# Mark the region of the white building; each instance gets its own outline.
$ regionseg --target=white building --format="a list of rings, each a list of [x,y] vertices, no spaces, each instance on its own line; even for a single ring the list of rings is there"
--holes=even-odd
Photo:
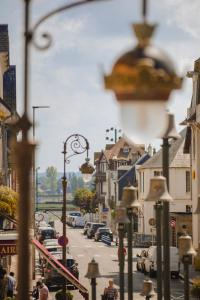
[[[190,163],[190,158],[189,154],[184,154],[183,150],[185,138],[186,130],[185,128],[180,134],[181,138],[175,141],[171,141],[171,146],[169,150],[169,192],[172,197],[174,201],[170,206],[170,215],[175,221],[176,225],[173,233],[174,245],[176,242],[176,238],[181,232],[183,225],[186,225],[190,234],[192,230],[191,225],[191,194]],[[150,183],[150,179],[155,176],[159,176],[162,175],[162,149],[155,154],[149,160],[139,167],[138,172],[138,182],[139,198],[142,202],[143,208],[143,220],[141,220],[140,225],[139,232],[147,234],[152,234],[153,230],[149,223],[150,218],[155,218],[154,203],[145,201],[146,198],[149,192]]]
[[[193,226],[193,243],[195,248],[200,247],[200,206],[198,202],[198,198],[200,194],[200,167],[199,169],[200,163],[200,58],[194,62],[194,71],[187,73],[188,77],[192,78],[193,84],[193,90],[191,104],[188,110],[187,115],[187,119],[182,123],[188,125],[187,130],[185,145],[184,149],[185,153],[189,153],[191,157],[192,191],[192,196],[193,214],[192,218]],[[196,211],[199,213],[194,213]]]

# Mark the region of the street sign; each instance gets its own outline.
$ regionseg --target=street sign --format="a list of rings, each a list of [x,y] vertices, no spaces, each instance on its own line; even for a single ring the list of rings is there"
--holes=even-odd
[[[58,239],[58,244],[61,246],[66,246],[67,245],[69,241],[67,237],[65,236],[60,236]]]
[[[172,228],[176,227],[176,218],[175,220],[174,218],[170,220],[170,225]]]
[[[149,221],[149,225],[151,226],[155,226],[156,224],[156,220],[154,218],[150,218]]]
[[[109,208],[102,208],[102,212],[108,212],[109,210]]]

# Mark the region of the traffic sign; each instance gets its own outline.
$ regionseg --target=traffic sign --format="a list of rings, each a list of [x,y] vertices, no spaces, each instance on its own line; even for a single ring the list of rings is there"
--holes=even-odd
[[[156,225],[156,220],[154,218],[150,218],[149,221],[149,225],[154,226]]]
[[[67,237],[65,236],[60,236],[58,239],[58,244],[61,246],[66,246],[67,245],[69,241]]]
[[[173,217],[170,221],[170,226],[173,228],[177,227],[176,226],[176,219],[174,218]]]

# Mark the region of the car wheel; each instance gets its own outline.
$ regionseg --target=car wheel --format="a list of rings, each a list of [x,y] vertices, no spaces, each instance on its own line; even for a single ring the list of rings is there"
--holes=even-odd
[[[150,266],[149,277],[151,278],[155,277],[155,271],[151,269],[151,268]]]

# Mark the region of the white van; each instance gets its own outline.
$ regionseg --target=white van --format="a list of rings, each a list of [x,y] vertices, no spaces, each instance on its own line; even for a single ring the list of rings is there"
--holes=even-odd
[[[157,250],[157,246],[151,246],[147,251],[147,256],[145,257],[144,264],[144,273],[149,273],[149,276],[152,277],[157,274],[156,273],[157,269],[157,265],[156,260],[157,262],[156,254]],[[172,247],[171,245],[170,250],[170,263],[171,277],[173,277],[178,278],[180,269],[180,265],[178,249],[177,247]],[[163,248],[162,246],[162,250],[163,252]]]
[[[71,216],[70,219],[71,226],[75,228],[75,227],[79,227],[83,228],[85,224],[85,219],[81,216]]]

